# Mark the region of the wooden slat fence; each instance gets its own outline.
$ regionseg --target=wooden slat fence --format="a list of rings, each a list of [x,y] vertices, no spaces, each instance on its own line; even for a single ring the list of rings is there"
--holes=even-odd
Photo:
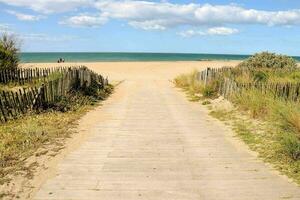
[[[300,101],[300,83],[293,83],[289,82],[283,83],[274,83],[262,82],[240,83],[235,81],[233,77],[229,76],[231,68],[226,67],[224,68],[208,68],[198,73],[197,80],[201,81],[203,84],[207,84],[211,81],[218,80],[218,93],[228,99],[232,94],[236,94],[244,90],[257,89],[263,94],[261,95],[269,93],[274,94],[274,98],[282,98],[286,100],[293,101]],[[225,77],[224,73],[228,73]]]
[[[42,81],[47,78],[52,74],[64,71],[68,68],[64,67],[59,68],[55,67],[57,68],[21,68],[9,70],[7,69],[0,69],[0,83],[6,84],[9,83],[14,83],[17,85],[23,85],[27,83],[34,83],[38,81]]]
[[[91,84],[98,84],[99,89],[103,89],[108,84],[108,80],[97,74],[85,67],[75,67],[71,68],[61,68],[54,70],[41,70],[42,74],[43,75],[39,77],[44,77],[44,72],[49,75],[54,72],[61,72],[60,77],[49,81],[46,79],[42,86],[38,87],[23,88],[16,91],[0,91],[0,121],[5,122],[10,119],[14,119],[32,110],[37,109],[42,109],[45,104],[53,103],[57,101],[60,97],[67,95],[70,91],[74,89],[79,90],[91,86]]]

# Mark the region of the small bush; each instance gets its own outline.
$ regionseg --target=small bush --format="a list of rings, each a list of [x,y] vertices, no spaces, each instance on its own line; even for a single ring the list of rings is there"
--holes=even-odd
[[[238,67],[253,69],[260,68],[282,69],[294,69],[298,66],[297,65],[296,61],[292,58],[288,56],[282,55],[278,55],[274,53],[264,52],[260,53],[258,53],[251,57],[246,60],[238,65]]]
[[[300,158],[300,143],[299,139],[296,135],[288,133],[285,133],[282,137],[282,145],[285,152],[294,160],[299,160]]]
[[[17,40],[12,36],[6,35],[8,34],[3,34],[0,38],[0,69],[15,69],[18,67],[19,59],[19,49],[17,44]]]
[[[266,82],[268,80],[268,76],[267,73],[266,73],[262,71],[257,71],[259,72],[255,72],[254,75],[253,80],[256,82]]]

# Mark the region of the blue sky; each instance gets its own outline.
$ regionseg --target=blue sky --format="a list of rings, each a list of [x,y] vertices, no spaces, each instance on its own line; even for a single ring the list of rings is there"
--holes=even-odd
[[[15,35],[21,40],[22,51],[39,52],[83,51],[98,52],[102,51],[109,52],[164,52],[246,54],[250,54],[266,50],[279,53],[300,56],[300,1],[294,0],[237,0],[233,1],[221,0],[210,1],[206,0],[141,1],[131,0],[29,0],[0,0],[0,32],[7,32]]]

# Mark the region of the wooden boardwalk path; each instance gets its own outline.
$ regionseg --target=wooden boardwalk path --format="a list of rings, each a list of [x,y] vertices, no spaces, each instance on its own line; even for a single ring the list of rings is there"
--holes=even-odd
[[[82,133],[88,132],[87,136],[75,150],[70,152],[56,167],[56,173],[45,182],[35,196],[34,200],[114,200],[192,200],[259,200],[300,199],[300,188],[287,180],[258,159],[236,138],[232,137],[233,133],[218,121],[210,117],[205,109],[197,103],[188,102],[184,95],[175,89],[168,80],[183,72],[189,72],[196,68],[228,66],[236,64],[229,62],[132,62],[128,63],[108,62],[106,63],[88,63],[88,66],[99,73],[108,75],[110,79],[119,80],[126,79],[118,88],[114,94],[102,106],[88,113],[81,121],[80,128]]]
[[[89,129],[90,133],[82,145],[68,155],[57,167],[57,173],[44,184],[36,195],[35,200],[53,199],[58,200],[135,200],[139,199],[162,200],[253,200],[300,199],[300,189],[284,177],[280,176],[260,161],[243,146],[233,138],[231,132],[219,122],[208,115],[207,111],[198,104],[189,102],[180,92],[173,88],[170,82],[163,80],[133,80],[122,83],[110,99],[106,102],[102,108],[93,111],[94,121]],[[101,116],[97,120],[97,115]]]

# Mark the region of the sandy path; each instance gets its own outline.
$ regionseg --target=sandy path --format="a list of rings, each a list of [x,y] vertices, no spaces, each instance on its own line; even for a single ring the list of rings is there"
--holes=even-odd
[[[216,120],[211,118],[200,104],[188,102],[185,97],[167,80],[180,71],[176,67],[166,75],[164,69],[147,68],[144,78],[135,71],[118,75],[117,71],[107,69],[107,73],[117,79],[124,77],[125,81],[121,84],[113,95],[102,107],[85,116],[86,120],[94,118],[88,129],[90,133],[78,148],[67,155],[63,161],[58,164],[56,171],[56,175],[46,181],[35,196],[35,200],[55,199],[76,200],[114,199],[118,200],[137,199],[181,200],[188,199],[221,200],[226,199],[235,200],[253,200],[300,199],[300,189],[294,184],[289,182],[287,178],[280,176],[256,158],[247,148],[232,137],[232,132]],[[188,67],[182,66],[182,71],[190,70],[194,66]]]

